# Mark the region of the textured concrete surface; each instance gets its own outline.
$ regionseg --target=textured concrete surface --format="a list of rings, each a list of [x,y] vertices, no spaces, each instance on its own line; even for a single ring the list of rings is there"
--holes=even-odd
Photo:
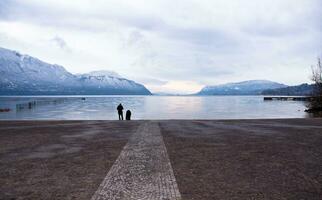
[[[115,161],[129,138],[137,129],[141,122],[126,122],[128,123],[105,121],[0,121],[0,200],[27,199],[72,199],[87,200],[91,198],[108,171]]]
[[[282,119],[278,120],[203,120],[183,121],[177,120],[160,122],[160,126],[182,198],[187,199],[251,199],[262,200],[279,199],[296,200],[303,199],[318,200],[322,199],[322,119]]]
[[[154,122],[147,122],[140,126],[136,133],[131,138],[110,170],[97,191],[92,198],[92,200],[115,199],[125,199],[168,200],[179,200],[181,198],[167,153],[159,128],[158,123]]]
[[[322,199],[322,119],[287,119],[265,120],[179,120],[155,121],[0,121],[0,199],[103,199],[181,199],[258,199]]]

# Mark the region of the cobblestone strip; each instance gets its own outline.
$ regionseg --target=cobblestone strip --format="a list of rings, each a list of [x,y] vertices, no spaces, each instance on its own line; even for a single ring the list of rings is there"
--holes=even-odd
[[[181,198],[171,165],[163,139],[158,124],[154,122],[147,122],[139,127],[136,133],[133,134],[103,181],[93,196],[91,200],[98,200],[109,199],[114,200],[118,199],[163,200],[179,200]]]

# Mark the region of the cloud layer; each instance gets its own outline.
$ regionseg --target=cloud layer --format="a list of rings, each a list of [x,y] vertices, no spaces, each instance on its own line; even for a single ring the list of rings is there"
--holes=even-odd
[[[322,28],[320,24],[322,3],[318,0],[242,0],[182,0],[174,1],[166,0],[146,1],[98,0],[94,1],[88,0],[69,1],[57,0],[1,0],[0,5],[0,43],[2,47],[14,49],[32,55],[49,62],[63,65],[69,70],[77,73],[104,69],[113,70],[126,77],[142,82],[155,92],[168,92],[185,93],[194,92],[205,85],[250,79],[269,79],[289,84],[296,84],[309,81],[310,65],[316,62],[316,57],[322,54]]]

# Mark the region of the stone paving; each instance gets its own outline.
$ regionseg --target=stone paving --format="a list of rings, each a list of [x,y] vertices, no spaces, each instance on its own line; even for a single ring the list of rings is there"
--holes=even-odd
[[[157,122],[146,122],[139,127],[136,133],[133,134],[103,181],[93,196],[91,200],[116,199],[133,199],[166,200],[179,200],[181,198],[171,165],[163,139]]]

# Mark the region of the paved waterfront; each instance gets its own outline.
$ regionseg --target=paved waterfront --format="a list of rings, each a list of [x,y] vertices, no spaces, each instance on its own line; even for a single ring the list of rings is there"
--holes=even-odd
[[[278,199],[322,199],[322,119],[280,119],[278,120],[179,120],[157,121],[28,121],[0,121],[0,199],[140,199]]]

